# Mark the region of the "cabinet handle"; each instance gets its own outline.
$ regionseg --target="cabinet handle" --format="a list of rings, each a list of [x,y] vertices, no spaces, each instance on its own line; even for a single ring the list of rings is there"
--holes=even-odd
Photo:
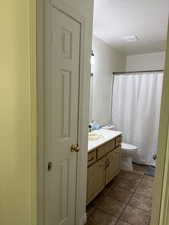
[[[109,159],[107,159],[105,163],[105,169],[107,169],[109,167],[110,163]]]

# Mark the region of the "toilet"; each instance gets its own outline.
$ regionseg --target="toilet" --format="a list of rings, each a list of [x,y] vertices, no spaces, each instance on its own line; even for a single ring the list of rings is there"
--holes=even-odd
[[[138,149],[136,146],[126,143],[122,143],[121,146],[122,153],[121,154],[121,169],[131,171],[133,171],[133,167],[132,163],[133,159],[133,155],[135,154]]]
[[[135,146],[130,144],[126,143],[123,142],[121,145],[122,152],[121,155],[121,169],[131,171],[133,171],[133,167],[132,163],[134,154],[137,152],[138,148],[138,147]],[[110,124],[108,125],[107,125],[103,127],[102,128],[102,129],[115,130],[116,130],[116,127],[114,125]]]

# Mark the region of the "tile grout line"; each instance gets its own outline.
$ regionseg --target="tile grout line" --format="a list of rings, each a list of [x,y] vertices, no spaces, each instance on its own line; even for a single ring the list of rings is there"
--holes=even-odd
[[[115,221],[115,225],[117,225],[119,222],[121,218],[124,213],[124,212],[129,205],[130,202],[133,197],[137,191],[139,186],[142,182],[143,181],[145,176],[143,175],[145,174],[141,174],[140,176],[140,180],[133,191],[132,193],[131,191],[131,195],[126,203],[124,203],[124,207],[121,212],[119,216],[117,217],[113,216],[117,219]],[[116,184],[112,187],[110,186],[109,190],[103,195],[108,196],[109,196],[110,189],[111,190],[115,189],[114,188],[118,187],[118,184]],[[95,204],[94,208],[97,209],[98,209],[107,214],[112,215],[112,214],[101,208],[96,206]],[[147,211],[137,207],[136,208],[144,211],[147,212]],[[129,189],[126,188],[121,188],[127,190]],[[120,202],[122,201],[116,200]],[[93,222],[95,222],[94,220]],[[124,220],[123,222],[125,222]],[[129,223],[128,225],[130,225]]]
[[[122,211],[118,217],[117,218],[117,222],[116,220],[115,225],[117,225],[117,224],[119,221],[121,217],[128,205],[131,199],[134,195],[136,192],[139,185],[143,180],[144,179],[144,175],[141,176],[143,177],[141,177],[139,182],[138,182],[137,186],[133,192],[132,192],[130,197],[128,201],[126,203]],[[107,214],[112,215],[112,214],[101,208],[96,206],[95,208],[98,209]],[[112,190],[119,185],[115,185],[113,188],[109,188]],[[121,201],[117,200],[117,201],[121,203]],[[128,189],[123,188],[123,189],[128,190]],[[105,194],[108,195],[108,194],[109,193]]]
[[[118,217],[117,218],[117,222],[116,220],[115,225],[117,225],[117,224],[119,221],[121,217],[128,205],[130,201],[136,192],[139,185],[143,180],[144,179],[144,175],[141,175],[140,178],[140,180],[137,185],[135,189],[131,194],[130,198],[129,199],[126,203],[122,211]],[[98,207],[95,208],[97,208],[103,212],[107,214],[112,215],[112,214],[103,209],[102,209]],[[109,189],[112,190],[117,187],[118,187],[118,184],[117,184],[112,188]],[[121,188],[127,190],[129,189]],[[116,200],[120,202],[122,201]],[[109,193],[105,194],[108,195],[108,194]]]
[[[116,223],[114,224],[117,225],[121,218],[124,212],[128,206],[130,201],[133,197],[136,192],[139,185],[140,183],[141,185],[142,180],[143,182],[144,176],[142,176],[142,179],[141,177],[140,181],[137,186],[134,192],[133,191],[130,197],[126,203],[126,204],[124,208],[117,219]]]
[[[142,208],[140,208],[136,206],[135,207],[135,208],[143,211],[147,213],[150,213],[151,215],[151,211],[148,211]],[[143,175],[143,178],[142,176],[141,180],[138,185],[134,193],[135,194],[137,190],[140,183],[144,180],[145,176],[146,176],[148,175]],[[150,197],[149,197],[143,194],[140,194],[140,195],[150,199],[152,198]],[[130,198],[130,200],[131,200],[131,199]],[[151,200],[151,201],[152,201],[153,200]]]

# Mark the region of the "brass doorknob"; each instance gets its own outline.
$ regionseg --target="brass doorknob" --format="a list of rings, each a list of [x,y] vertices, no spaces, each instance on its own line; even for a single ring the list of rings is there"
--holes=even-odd
[[[79,152],[80,148],[78,144],[76,145],[72,145],[71,148],[71,152]]]

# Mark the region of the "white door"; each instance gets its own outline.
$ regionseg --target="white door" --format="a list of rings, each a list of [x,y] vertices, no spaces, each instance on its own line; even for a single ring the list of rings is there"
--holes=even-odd
[[[46,135],[45,150],[46,167],[45,182],[45,225],[75,225],[75,214],[76,192],[77,152],[71,152],[71,144],[77,144],[78,140],[78,113],[79,79],[80,35],[80,24],[70,17],[55,8],[51,6],[49,18],[50,26],[48,37],[49,41],[48,52],[48,72],[45,77],[45,131]]]

